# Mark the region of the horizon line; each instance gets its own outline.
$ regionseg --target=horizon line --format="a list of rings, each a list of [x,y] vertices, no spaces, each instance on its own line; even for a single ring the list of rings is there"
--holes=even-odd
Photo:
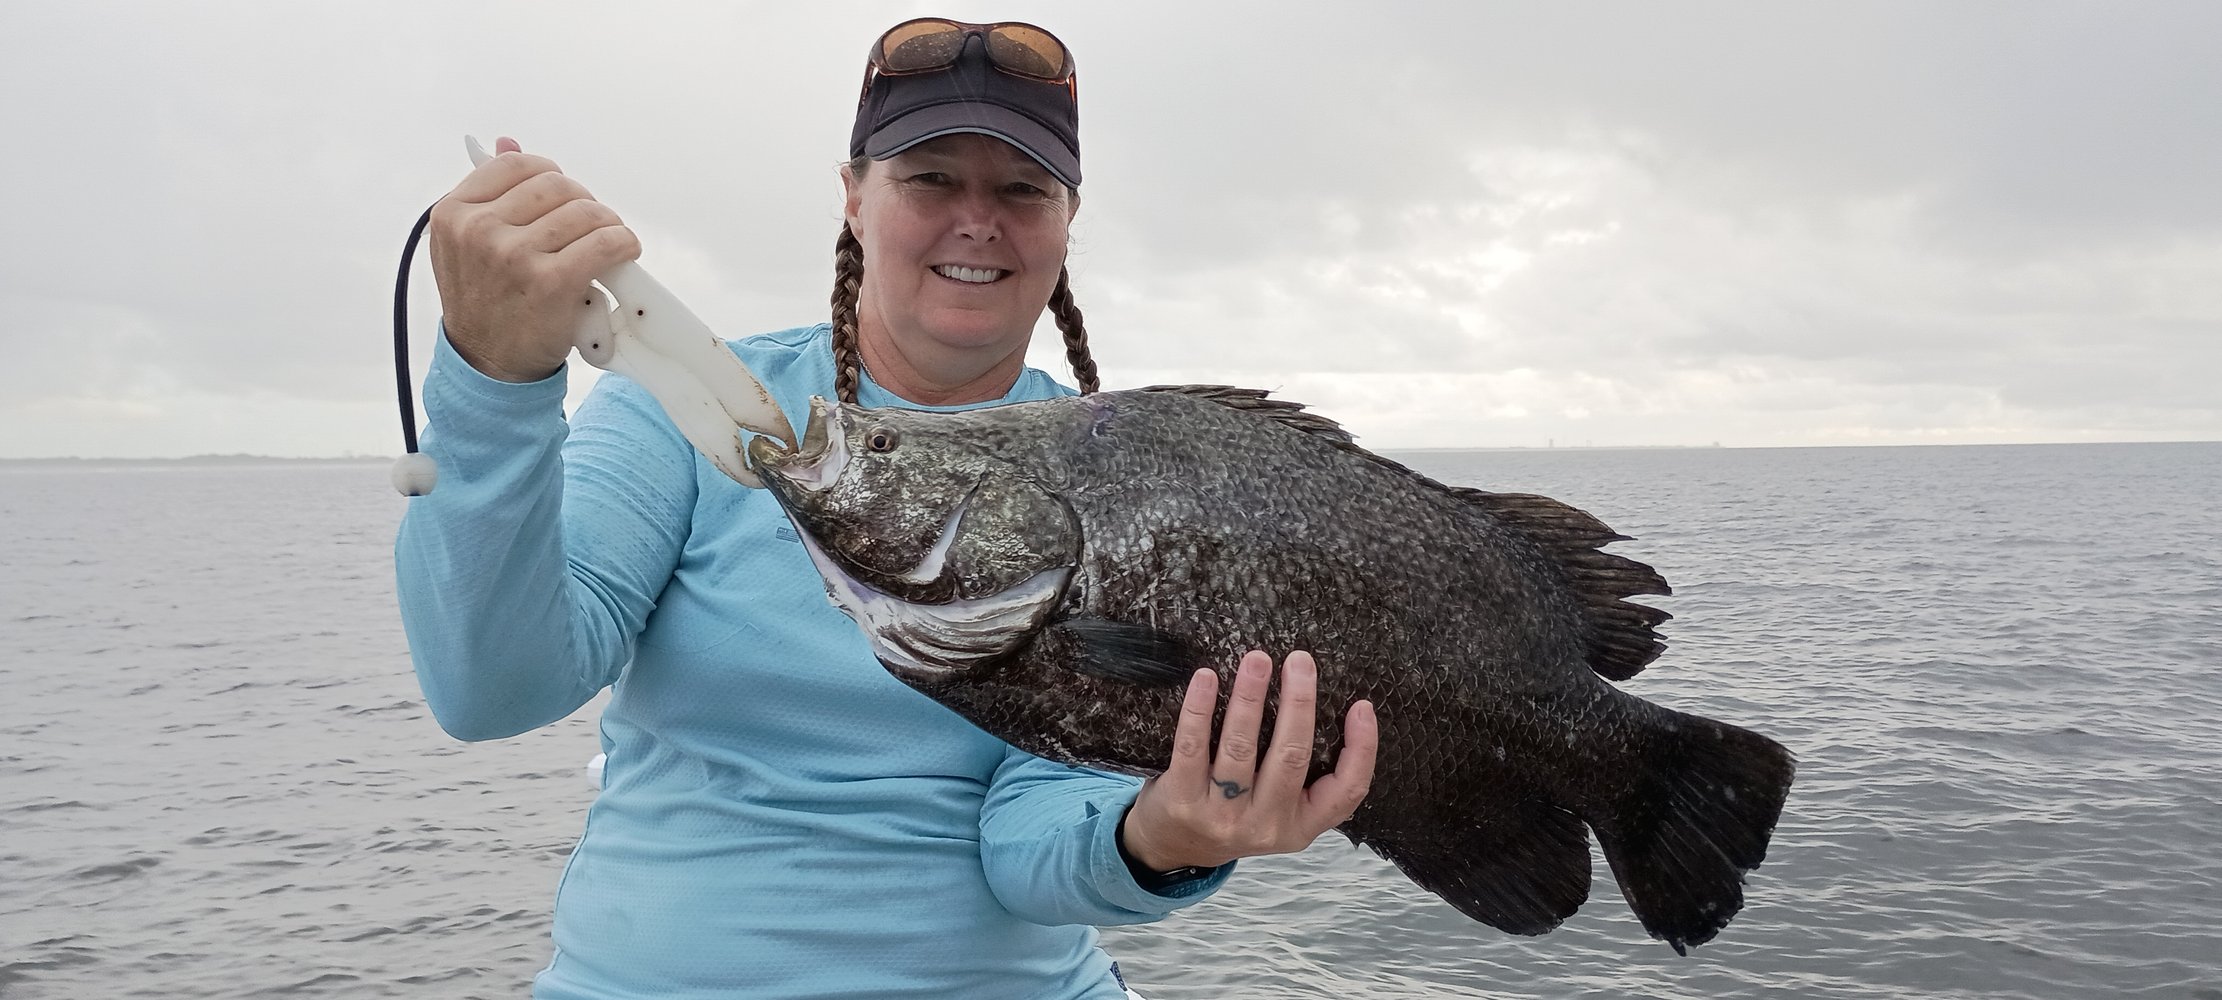
[[[2222,444],[2222,439],[2164,440],[2136,439],[2092,441],[1838,443],[1782,445],[1739,445],[1714,442],[1696,444],[1475,445],[1459,446],[1392,446],[1367,449],[1379,453],[1506,452],[1677,450],[1772,450],[1856,448],[2017,447],[2047,447],[2093,445],[2181,445]],[[0,465],[67,464],[71,463],[158,464],[243,462],[256,463],[392,463],[400,454],[372,455],[349,453],[321,456],[293,456],[241,453],[201,453],[185,456],[0,456]]]

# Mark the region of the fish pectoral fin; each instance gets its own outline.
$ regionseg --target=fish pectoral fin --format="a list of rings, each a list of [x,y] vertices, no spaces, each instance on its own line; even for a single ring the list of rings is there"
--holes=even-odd
[[[1178,640],[1150,626],[1095,617],[1076,617],[1053,623],[1048,630],[1060,633],[1072,655],[1063,660],[1063,665],[1081,674],[1143,687],[1177,687],[1185,685],[1198,663],[1197,658]]]

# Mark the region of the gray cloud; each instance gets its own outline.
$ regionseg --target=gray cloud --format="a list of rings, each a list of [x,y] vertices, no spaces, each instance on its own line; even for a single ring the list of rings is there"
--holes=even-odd
[[[1346,421],[1378,446],[1565,442],[1765,444],[2222,437],[2222,397],[2205,374],[2222,368],[2222,134],[2205,124],[2222,97],[2222,12],[2205,4],[1485,5],[1440,3],[1314,13],[1272,4],[952,7],[955,16],[1032,18],[1058,31],[1079,51],[1088,177],[1072,266],[1109,381],[1212,380],[1274,385]],[[509,133],[560,161],[644,234],[648,266],[732,335],[822,317],[842,155],[865,43],[915,5],[600,6],[579,4],[150,4],[9,4],[0,32],[0,125],[11,138],[0,202],[16,236],[1,247],[0,455],[393,451],[387,331],[391,270],[408,222],[464,171],[459,135]],[[437,311],[428,286],[415,299],[421,351]]]

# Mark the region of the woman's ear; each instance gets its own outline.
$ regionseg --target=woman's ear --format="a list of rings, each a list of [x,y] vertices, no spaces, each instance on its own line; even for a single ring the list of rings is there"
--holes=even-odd
[[[859,216],[863,179],[856,177],[850,165],[845,163],[839,167],[839,173],[844,189],[844,219],[853,234],[860,232],[861,228]]]

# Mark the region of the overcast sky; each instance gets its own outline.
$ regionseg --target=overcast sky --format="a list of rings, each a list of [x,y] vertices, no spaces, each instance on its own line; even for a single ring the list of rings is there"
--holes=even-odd
[[[921,14],[1036,21],[1064,37],[1079,59],[1086,183],[1070,266],[1108,387],[1203,380],[1272,387],[1345,422],[1373,448],[1569,444],[1786,445],[2222,439],[2222,4],[1375,3],[1328,13],[1292,3],[1116,4],[103,3],[0,2],[0,347],[0,457],[398,453],[389,352],[392,273],[409,224],[468,169],[460,136],[509,134],[562,164],[640,232],[646,266],[728,337],[824,319],[842,160],[866,47],[890,23]],[[419,375],[438,305],[421,261],[415,312]],[[1065,375],[1049,325],[1037,363]]]

